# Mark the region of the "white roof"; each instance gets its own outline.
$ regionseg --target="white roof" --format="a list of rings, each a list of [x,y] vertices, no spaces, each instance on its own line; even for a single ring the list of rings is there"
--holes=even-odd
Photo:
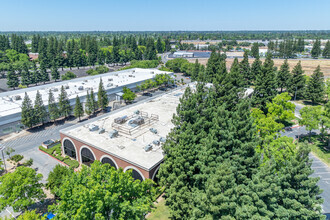
[[[128,85],[134,83],[141,82],[154,77],[155,75],[163,73],[170,73],[168,72],[162,71],[155,69],[147,69],[136,68],[115,72],[111,72],[103,74],[74,79],[50,84],[43,85],[0,93],[0,121],[2,117],[21,112],[21,106],[25,93],[26,92],[34,104],[35,97],[38,89],[41,94],[44,104],[48,106],[48,96],[49,90],[53,90],[52,91],[56,100],[56,102],[60,92],[61,86],[68,87],[66,91],[68,95],[69,99],[75,99],[76,96],[85,96],[88,90],[94,89],[93,90],[95,94],[98,90],[98,87],[101,77],[102,79],[105,90],[114,89],[118,87]],[[22,99],[18,100],[15,100],[16,95]]]
[[[193,55],[193,52],[181,51],[176,51],[178,52],[174,52],[174,55]]]

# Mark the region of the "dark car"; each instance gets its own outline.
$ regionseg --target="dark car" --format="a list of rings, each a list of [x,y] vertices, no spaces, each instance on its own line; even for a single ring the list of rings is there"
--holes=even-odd
[[[165,87],[160,87],[159,90],[162,91],[166,91],[169,90]]]
[[[146,96],[152,97],[153,95],[151,93],[147,92],[148,93],[144,93],[141,95]]]

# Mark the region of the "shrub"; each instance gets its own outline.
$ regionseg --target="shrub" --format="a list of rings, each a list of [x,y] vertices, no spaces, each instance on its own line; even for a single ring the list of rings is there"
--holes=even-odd
[[[67,165],[69,165],[70,168],[78,168],[79,166],[79,162],[75,160],[68,159],[64,161]]]
[[[89,75],[97,75],[100,73],[98,72],[97,71],[93,69],[89,69],[89,70],[85,72]]]
[[[25,85],[19,84],[18,88],[27,88],[27,86]]]
[[[14,155],[10,158],[11,160],[16,162],[16,163],[20,161],[24,158],[24,156],[17,154],[18,155]]]
[[[69,71],[67,72],[63,75],[61,77],[62,80],[68,80],[73,79],[77,77],[73,72]]]
[[[32,158],[30,159],[24,163],[23,162],[23,166],[25,166],[29,167],[33,165],[33,159]]]
[[[100,74],[101,74],[109,72],[109,68],[108,68],[105,66],[98,66],[100,67],[96,67],[96,71]]]
[[[157,60],[141,60],[143,61],[132,60],[131,63],[131,65],[120,69],[122,70],[134,68],[155,68],[159,65],[159,61]]]

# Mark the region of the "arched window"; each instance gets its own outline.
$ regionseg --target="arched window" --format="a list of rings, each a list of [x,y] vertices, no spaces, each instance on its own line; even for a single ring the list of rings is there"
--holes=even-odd
[[[141,173],[136,170],[132,168],[130,168],[125,171],[129,170],[132,170],[132,177],[136,180],[140,180],[142,182],[144,179]]]
[[[159,181],[158,176],[158,174],[157,176],[160,166],[158,166],[158,167],[155,171],[152,177],[152,179],[154,182],[158,184]]]
[[[93,153],[88,148],[84,147],[81,151],[81,157],[82,161],[81,162],[86,165],[91,166],[89,165],[93,163],[95,159]]]
[[[65,141],[64,139],[63,146],[65,155],[67,155],[75,159],[76,159],[76,152],[75,148],[73,144],[70,140],[66,139]]]
[[[115,167],[113,168],[117,169],[117,167],[114,161],[108,157],[103,157],[101,161],[103,164],[108,163],[106,164],[110,164],[110,166]]]

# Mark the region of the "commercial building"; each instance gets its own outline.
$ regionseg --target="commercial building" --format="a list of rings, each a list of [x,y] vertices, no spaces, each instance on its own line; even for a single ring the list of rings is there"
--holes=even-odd
[[[194,57],[194,53],[193,52],[181,51],[176,51],[178,52],[174,52],[173,55],[174,58],[192,58]]]
[[[126,70],[106,73],[101,75],[90,76],[76,79],[38,86],[17,90],[0,93],[0,136],[20,129],[21,125],[20,121],[21,119],[21,105],[26,92],[30,98],[34,102],[37,91],[39,91],[42,96],[43,101],[46,107],[48,104],[48,96],[50,89],[53,93],[55,98],[59,96],[61,87],[64,86],[68,95],[71,105],[74,105],[77,94],[84,103],[87,92],[93,89],[94,93],[97,93],[100,80],[102,78],[104,87],[111,101],[116,99],[116,93],[121,92],[124,86],[133,89],[146,80],[154,78],[158,74],[173,74],[169,72],[161,71],[154,69],[145,69],[135,68]]]
[[[134,178],[142,180],[149,178],[155,180],[155,176],[164,157],[162,147],[167,135],[174,126],[171,121],[174,113],[185,88],[181,88],[156,97],[143,102],[130,105],[123,109],[119,109],[96,118],[73,126],[60,131],[63,153],[75,159],[82,164],[88,165],[95,160],[99,160],[103,163],[108,163],[117,169],[122,168],[124,171],[131,170]]]

